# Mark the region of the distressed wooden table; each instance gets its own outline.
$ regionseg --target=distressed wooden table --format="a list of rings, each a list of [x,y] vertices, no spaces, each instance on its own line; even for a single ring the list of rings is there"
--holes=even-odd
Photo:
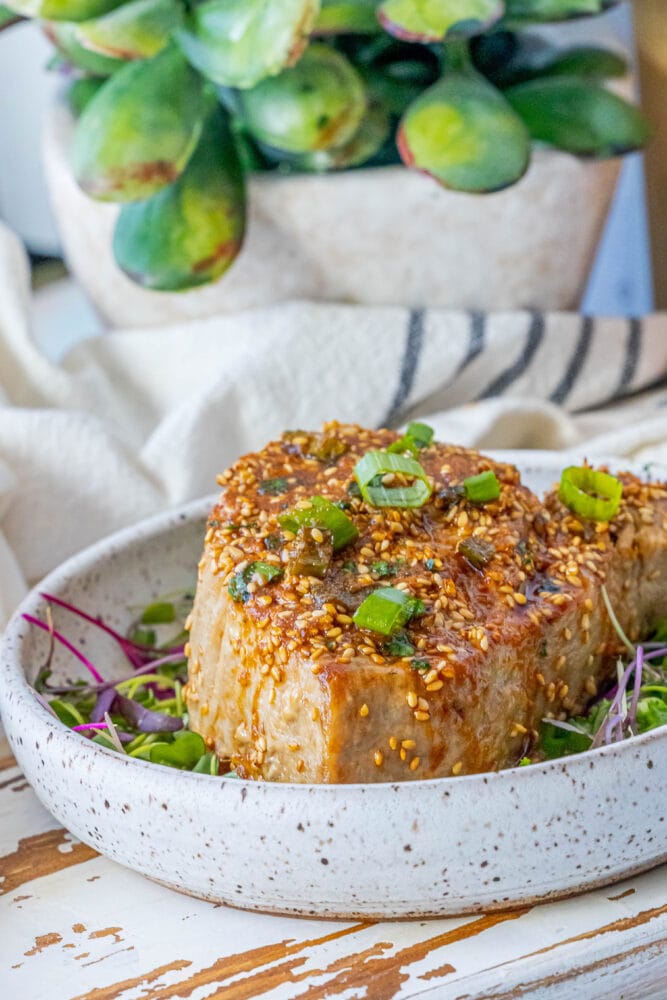
[[[0,983],[2,1000],[154,1000],[267,997],[273,1000],[365,997],[375,1000],[424,996],[457,1000],[526,998],[630,1000],[667,997],[667,866],[579,898],[498,914],[428,921],[364,923],[299,920],[244,912],[178,895],[108,860],[75,839],[41,806],[6,747],[0,742]]]

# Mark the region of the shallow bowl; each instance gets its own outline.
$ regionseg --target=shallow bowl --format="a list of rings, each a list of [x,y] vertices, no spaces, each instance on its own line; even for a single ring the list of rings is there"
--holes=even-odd
[[[35,589],[24,601],[6,630],[0,658],[0,707],[10,743],[23,771],[47,809],[76,836],[109,857],[175,889],[212,900],[271,912],[329,917],[405,917],[438,916],[509,907],[570,894],[619,879],[667,860],[667,827],[662,783],[667,773],[667,726],[620,744],[565,759],[494,773],[394,784],[313,786],[259,783],[181,772],[111,752],[68,730],[39,703],[30,685],[47,652],[46,636],[24,623],[21,613],[37,614],[44,603]],[[40,588],[102,615],[115,628],[126,629],[137,610],[155,596],[193,584],[210,498],[127,529],[81,553],[50,575]],[[99,631],[56,609],[56,620],[111,678],[124,669],[116,649]],[[558,477],[564,460],[552,454],[503,453],[518,464],[528,485],[542,491]],[[58,649],[54,659],[55,677],[71,675],[72,661]]]

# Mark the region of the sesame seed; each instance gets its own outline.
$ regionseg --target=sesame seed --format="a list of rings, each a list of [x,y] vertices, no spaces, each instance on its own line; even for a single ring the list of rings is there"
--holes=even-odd
[[[398,746],[398,742],[395,736],[391,736],[389,740],[389,746],[391,750],[396,750]]]
[[[368,706],[365,702],[361,707],[359,711],[359,715],[362,717],[367,717],[369,714],[369,708]]]
[[[374,761],[376,766],[379,767],[383,764],[383,756],[382,751],[378,749],[374,754]]]
[[[413,714],[416,721],[426,721],[430,719],[429,713],[425,711],[415,711]]]
[[[418,703],[418,698],[415,692],[412,691],[407,694],[406,699],[407,703],[411,708],[415,708]]]
[[[455,775],[459,775],[462,769],[463,765],[462,761],[457,761],[452,767],[452,774]]]
[[[416,755],[411,761],[409,765],[410,771],[414,771],[418,769],[420,764],[420,758]]]

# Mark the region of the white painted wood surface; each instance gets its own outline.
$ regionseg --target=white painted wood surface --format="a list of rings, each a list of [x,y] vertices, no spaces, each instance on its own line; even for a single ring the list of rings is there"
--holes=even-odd
[[[342,923],[281,918],[230,909],[176,894],[108,860],[76,841],[42,808],[5,747],[0,746],[0,974],[3,998],[27,1000],[153,1000],[266,997],[272,1000],[367,997],[371,1000],[424,996],[446,1000],[507,1000],[518,997],[534,1000],[640,1000],[667,997],[667,867],[573,899],[503,914],[430,921],[363,923]]]

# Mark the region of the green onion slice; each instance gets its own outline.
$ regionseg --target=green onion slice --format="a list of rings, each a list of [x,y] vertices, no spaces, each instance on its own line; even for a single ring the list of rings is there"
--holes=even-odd
[[[405,434],[398,440],[389,446],[387,450],[391,453],[401,453],[407,451],[411,451],[415,452],[429,446],[432,441],[434,434],[433,429],[428,425],[418,422],[411,422],[408,426]]]
[[[500,485],[498,480],[493,471],[489,470],[468,478],[464,480],[463,485],[467,499],[475,503],[484,503],[498,499],[500,496]]]
[[[423,611],[423,602],[397,588],[385,587],[373,591],[362,603],[353,615],[353,621],[359,628],[365,628],[385,636],[390,636],[394,632],[405,625],[414,615]]]
[[[603,522],[612,519],[618,512],[623,490],[622,483],[612,475],[586,467],[572,467],[565,468],[561,476],[558,495],[562,503],[575,514],[583,518]]]
[[[246,602],[250,596],[248,586],[254,574],[258,573],[267,584],[279,580],[283,574],[282,568],[263,561],[254,561],[249,564],[241,571],[236,573],[230,580],[228,586],[228,592],[234,601],[240,603]]]
[[[432,489],[423,467],[415,460],[409,456],[380,451],[370,451],[355,464],[354,475],[359,486],[364,500],[373,507],[413,508],[420,507],[431,497]],[[395,472],[414,479],[413,485],[393,487],[382,483],[382,477]]]
[[[317,527],[326,529],[332,533],[334,551],[338,551],[358,537],[358,531],[352,520],[335,504],[320,495],[310,498],[308,507],[294,509],[278,517],[280,526],[296,535],[301,527]]]

